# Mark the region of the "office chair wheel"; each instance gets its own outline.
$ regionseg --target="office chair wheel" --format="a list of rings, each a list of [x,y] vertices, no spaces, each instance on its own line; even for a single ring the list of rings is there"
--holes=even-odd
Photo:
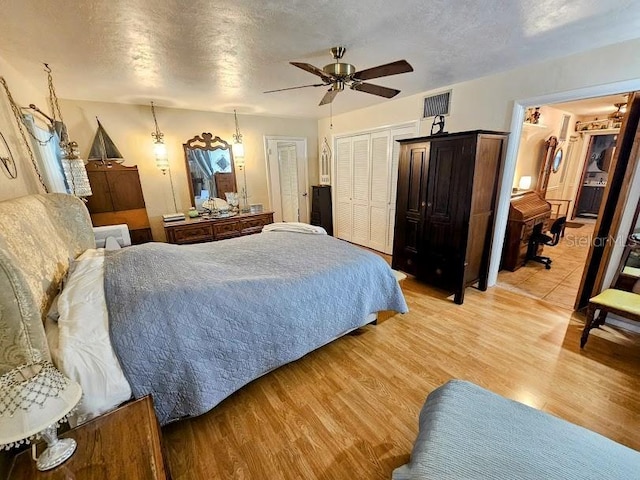
[[[545,264],[545,267],[547,270],[551,269],[551,265],[549,264]]]

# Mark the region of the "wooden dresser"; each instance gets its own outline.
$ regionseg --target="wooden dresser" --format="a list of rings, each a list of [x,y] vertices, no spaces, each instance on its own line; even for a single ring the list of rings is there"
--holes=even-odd
[[[159,426],[154,411],[151,396],[147,397],[128,403],[121,407],[60,435],[63,438],[74,438],[77,443],[77,449],[71,458],[56,468],[43,472],[36,471],[35,463],[31,457],[31,449],[26,450],[16,456],[7,480],[66,480],[70,479],[81,480],[130,480],[165,480],[171,477],[164,459]],[[40,444],[39,453],[44,448]]]
[[[551,205],[537,193],[532,190],[512,197],[510,205],[505,242],[503,252],[502,267],[514,271],[524,265],[529,245],[529,240],[533,232],[544,232],[548,230],[551,213]],[[537,255],[541,254],[542,246],[540,246]]]
[[[247,235],[261,232],[264,225],[273,223],[273,212],[266,212],[254,214],[246,213],[224,218],[207,218],[203,217],[193,218],[188,218],[184,221],[168,222],[163,223],[168,244],[169,243],[180,244],[189,244],[213,241]]]

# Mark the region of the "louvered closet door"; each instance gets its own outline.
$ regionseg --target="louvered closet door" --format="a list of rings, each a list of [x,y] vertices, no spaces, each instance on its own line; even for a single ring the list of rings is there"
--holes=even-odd
[[[335,198],[336,202],[335,211],[335,237],[350,241],[352,240],[352,220],[353,216],[352,207],[352,138],[342,138],[337,140],[335,152],[336,164]]]
[[[369,239],[368,246],[379,251],[386,251],[386,247],[388,235],[388,221],[390,178],[390,166],[389,145],[390,131],[371,133],[370,178],[369,215]]]
[[[352,207],[353,223],[351,241],[358,244],[366,246],[370,246],[370,234],[369,230],[370,222],[369,206],[370,184],[369,162],[370,142],[370,135],[360,135],[352,137]]]

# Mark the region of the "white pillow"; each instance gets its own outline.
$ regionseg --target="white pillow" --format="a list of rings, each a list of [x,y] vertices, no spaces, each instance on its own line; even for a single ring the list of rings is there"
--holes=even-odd
[[[52,351],[53,360],[62,373],[79,383],[83,391],[83,398],[77,412],[77,422],[81,423],[113,408],[131,397],[131,389],[122,371],[110,341],[108,315],[104,292],[104,248],[85,252],[77,259],[58,300],[58,343],[56,351]]]

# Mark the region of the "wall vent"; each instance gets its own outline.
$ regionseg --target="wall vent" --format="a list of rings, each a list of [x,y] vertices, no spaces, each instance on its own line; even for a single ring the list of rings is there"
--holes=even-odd
[[[561,143],[567,140],[567,136],[569,127],[569,124],[571,117],[570,115],[563,115],[563,118],[562,125],[558,139]]]
[[[451,90],[444,92],[427,97],[424,100],[423,118],[433,117],[437,115],[449,115],[450,109]]]

